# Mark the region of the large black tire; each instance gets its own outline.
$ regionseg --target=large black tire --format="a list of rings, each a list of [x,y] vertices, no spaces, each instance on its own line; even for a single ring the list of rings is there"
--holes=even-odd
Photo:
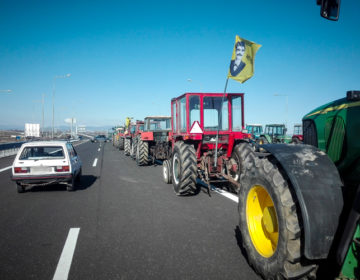
[[[119,138],[118,142],[119,141],[118,145],[119,149],[120,150],[124,150],[124,138],[120,137],[122,138]]]
[[[138,137],[134,137],[132,140],[130,152],[130,156],[134,161],[136,158],[136,153],[137,149]]]
[[[303,257],[301,251],[303,239],[301,237],[301,220],[298,215],[295,200],[289,186],[285,176],[281,173],[275,163],[266,158],[262,159],[250,156],[246,160],[244,173],[241,177],[241,187],[239,193],[239,201],[238,205],[239,215],[239,226],[242,238],[242,244],[247,254],[248,260],[251,266],[265,279],[304,279],[313,278],[316,272],[317,266],[312,264]]]
[[[128,156],[130,155],[131,143],[131,139],[129,138],[125,138],[124,143],[124,153],[127,157]]]
[[[16,183],[17,191],[19,193],[24,193],[25,191],[25,187],[20,184],[21,183]]]
[[[201,187],[196,184],[197,172],[197,160],[195,150],[193,145],[187,144],[181,141],[175,143],[172,159],[172,181],[175,193],[180,196],[183,195],[193,195],[199,193]]]
[[[254,156],[254,152],[253,148],[250,143],[246,142],[243,142],[236,145],[233,150],[231,158],[236,162],[237,166],[238,167],[236,171],[230,170],[228,175],[232,177],[232,179],[238,182],[240,182],[240,176],[244,173],[245,167],[245,162],[248,156]],[[233,186],[233,189],[235,190],[238,188],[235,186]]]
[[[140,139],[138,139],[136,153],[136,159],[137,165],[141,166],[144,165],[148,165],[149,159],[149,146],[147,141],[143,141]]]
[[[163,162],[162,171],[163,175],[163,179],[166,184],[171,184],[172,182],[171,165],[170,161],[168,160],[164,160]]]

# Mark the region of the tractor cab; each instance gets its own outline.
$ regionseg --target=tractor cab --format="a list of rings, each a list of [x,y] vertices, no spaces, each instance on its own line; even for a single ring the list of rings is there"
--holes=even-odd
[[[250,138],[249,134],[244,132],[244,95],[241,93],[222,94],[224,93],[185,93],[179,97],[172,99],[171,103],[172,123],[172,135],[173,145],[178,141],[192,141],[197,151],[197,156],[199,159],[203,150],[214,150],[218,142],[218,149],[227,150],[227,156],[231,157],[231,152],[236,140]]]
[[[263,135],[259,138],[261,139],[263,143],[289,143],[291,142],[291,138],[286,135],[287,130],[284,124],[270,124],[265,126],[265,135]]]
[[[261,124],[249,124],[247,125],[246,126],[246,130],[251,134],[253,139],[258,139],[263,133],[263,128]]]

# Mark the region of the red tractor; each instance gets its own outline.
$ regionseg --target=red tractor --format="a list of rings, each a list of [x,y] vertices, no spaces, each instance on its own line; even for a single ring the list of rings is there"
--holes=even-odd
[[[163,161],[163,178],[166,183],[173,183],[174,190],[177,195],[189,195],[199,193],[200,187],[196,183],[197,176],[206,183],[210,195],[210,183],[229,183],[232,188],[236,189],[240,186],[239,181],[244,159],[252,150],[249,140],[252,136],[244,131],[244,95],[240,93],[223,94],[219,93],[187,93],[171,100],[172,125],[172,131],[170,135],[171,147],[171,154],[168,160]]]
[[[129,156],[129,155],[134,159],[135,159],[136,151],[136,138],[141,131],[143,130],[144,126],[144,122],[142,121],[137,120],[136,123],[130,123],[127,127],[127,129],[124,134],[124,139],[125,137],[124,144],[124,151],[125,155]]]
[[[171,145],[169,141],[169,134],[171,130],[171,117],[163,116],[152,116],[150,117],[146,117],[144,121],[144,131],[139,134],[137,139],[136,160],[138,166],[147,165],[151,159],[154,164],[155,159],[163,160],[169,158],[171,151]]]
[[[294,127],[294,129],[291,143],[298,144],[299,144],[303,142],[303,135],[302,124],[295,124]]]

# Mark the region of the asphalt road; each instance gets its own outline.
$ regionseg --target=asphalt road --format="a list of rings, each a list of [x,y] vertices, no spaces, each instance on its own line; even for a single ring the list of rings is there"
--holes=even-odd
[[[75,147],[83,162],[83,175],[80,187],[74,192],[67,192],[64,186],[35,187],[23,194],[17,194],[15,185],[10,179],[11,170],[1,170],[12,164],[13,156],[0,160],[0,279],[53,279],[56,271],[63,266],[58,264],[71,228],[80,228],[78,235],[74,242],[74,253],[72,258],[68,256],[70,271],[67,277],[63,275],[60,279],[261,279],[249,266],[238,245],[237,216],[237,203],[214,192],[210,198],[205,192],[193,197],[176,197],[171,184],[167,185],[162,181],[161,166],[138,167],[134,161],[113,147],[111,143],[93,143],[87,142]]]

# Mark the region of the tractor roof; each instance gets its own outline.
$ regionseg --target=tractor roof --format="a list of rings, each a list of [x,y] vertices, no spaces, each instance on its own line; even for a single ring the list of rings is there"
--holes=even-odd
[[[149,119],[171,119],[171,117],[169,116],[149,116],[144,118],[146,119],[144,120]]]
[[[224,93],[197,93],[187,92],[175,98],[172,98],[172,101],[178,99],[180,99],[187,95],[192,95],[205,96],[222,97],[224,94]],[[244,93],[243,93],[225,93],[225,96],[226,97],[233,95],[239,95],[237,96],[244,95]]]

